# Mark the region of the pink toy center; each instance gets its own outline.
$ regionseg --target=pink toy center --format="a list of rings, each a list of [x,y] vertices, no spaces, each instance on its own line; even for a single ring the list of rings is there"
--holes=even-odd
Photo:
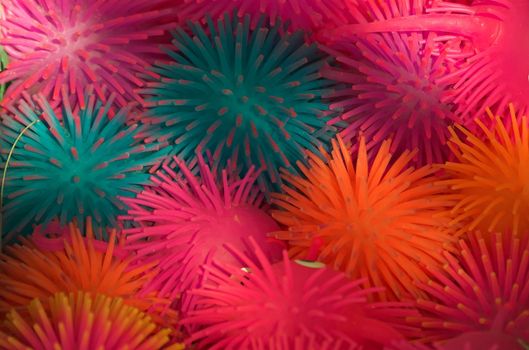
[[[289,263],[292,273],[292,278],[287,289],[283,288],[278,288],[276,293],[272,296],[269,294],[262,294],[266,297],[271,299],[256,300],[256,303],[262,304],[259,318],[268,320],[259,330],[252,330],[253,335],[259,338],[280,331],[290,337],[296,336],[301,330],[301,325],[310,329],[317,327],[325,327],[329,324],[321,324],[328,320],[321,317],[315,317],[311,311],[316,311],[315,306],[317,302],[304,298],[306,291],[304,288],[308,279],[316,272],[317,268],[310,268],[302,266],[296,263]],[[286,281],[287,272],[285,270],[285,264],[282,262],[270,266],[280,285]],[[330,274],[334,277],[334,273]]]
[[[231,263],[238,263],[224,247],[225,244],[229,244],[242,252],[247,250],[243,239],[247,239],[252,236],[265,254],[273,260],[278,259],[281,255],[282,245],[276,241],[267,237],[268,233],[279,230],[279,227],[273,219],[263,211],[254,207],[235,207],[237,208],[226,209],[220,214],[212,215],[211,219],[207,225],[199,232],[200,248],[200,252],[205,259],[208,252],[215,251],[214,256],[215,261]]]
[[[85,61],[89,58],[87,55],[86,48],[90,43],[96,42],[93,37],[94,33],[89,27],[94,26],[90,23],[62,23],[56,27],[55,35],[50,39],[49,44],[54,46],[54,53],[59,60],[62,57],[68,57],[68,59],[81,59]]]
[[[272,265],[272,271],[281,286],[272,298],[269,294],[262,294],[271,299],[256,300],[256,303],[262,303],[259,318],[269,320],[262,325],[267,325],[251,331],[253,336],[260,337],[275,333],[279,330],[289,337],[295,337],[304,329],[316,329],[320,328],[334,332],[338,331],[349,335],[360,345],[364,345],[366,349],[382,348],[374,344],[388,344],[392,341],[402,339],[399,333],[381,321],[369,318],[364,309],[365,305],[359,297],[358,303],[349,303],[330,310],[327,305],[321,303],[325,290],[316,290],[326,283],[339,277],[340,273],[327,268],[323,264],[303,262],[289,263],[290,273],[286,271],[284,262]],[[292,276],[288,285],[284,284],[288,276]],[[308,287],[307,281],[313,280],[313,284]],[[314,280],[314,274],[318,274],[318,279]],[[311,297],[306,296],[310,289]]]

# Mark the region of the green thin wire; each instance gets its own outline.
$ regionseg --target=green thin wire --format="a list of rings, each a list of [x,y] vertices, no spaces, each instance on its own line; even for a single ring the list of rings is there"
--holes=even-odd
[[[0,193],[0,252],[2,252],[3,240],[2,242],[3,236],[3,207],[4,189],[6,176],[8,167],[10,160],[18,142],[22,137],[27,130],[41,120],[37,119],[25,127],[19,134],[15,140],[11,148],[6,161],[4,168],[1,182]]]
[[[519,344],[526,350],[529,350],[529,344],[527,343],[523,340],[522,339],[518,339]]]

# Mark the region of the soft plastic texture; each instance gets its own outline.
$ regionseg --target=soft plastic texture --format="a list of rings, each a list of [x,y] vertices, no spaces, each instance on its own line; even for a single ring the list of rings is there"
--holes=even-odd
[[[116,226],[117,216],[125,212],[116,196],[132,196],[141,189],[141,185],[149,183],[149,176],[144,169],[157,162],[166,152],[159,143],[143,144],[137,139],[138,125],[125,125],[128,108],[121,109],[111,121],[107,116],[112,100],[103,105],[95,96],[87,93],[84,109],[73,111],[69,104],[65,103],[62,110],[62,123],[43,96],[35,97],[36,105],[30,106],[25,100],[2,116],[2,171],[8,155],[18,137],[22,136],[13,151],[8,167],[5,185],[4,212],[6,243],[19,233],[29,233],[33,223],[47,223],[56,218],[64,225],[76,218],[82,226],[85,217],[92,216],[97,233],[109,226]],[[37,121],[23,133],[24,128]]]
[[[384,350],[524,350],[522,343],[514,338],[501,333],[486,331],[484,332],[467,332],[446,341],[427,345],[416,342],[397,341],[384,348]]]
[[[329,109],[322,97],[334,84],[330,81],[322,78],[319,69],[325,64],[326,56],[314,45],[307,45],[304,41],[302,32],[284,35],[281,21],[269,26],[262,15],[255,29],[250,29],[250,17],[246,16],[242,19],[226,15],[215,23],[209,16],[205,27],[198,23],[189,22],[187,28],[179,28],[173,32],[175,46],[164,50],[172,61],[157,63],[154,72],[162,77],[157,81],[148,83],[148,88],[141,90],[146,99],[148,110],[141,120],[152,127],[144,134],[147,142],[157,139],[172,143],[172,153],[186,160],[194,157],[196,150],[210,150],[222,168],[230,158],[246,172],[251,166],[264,167],[265,171],[257,179],[262,190],[278,189],[280,183],[279,168],[284,167],[295,173],[295,162],[305,159],[304,148],[319,154],[319,147],[329,142],[336,132],[336,128],[327,125]]]
[[[157,305],[165,307],[168,301],[158,297],[156,292],[139,297],[138,293],[142,286],[157,273],[152,264],[145,264],[141,266],[131,266],[131,257],[124,255],[116,245],[115,238],[117,233],[113,232],[108,243],[95,240],[89,219],[85,230],[81,230],[73,224],[69,225],[69,231],[57,230],[64,235],[60,236],[49,229],[38,229],[31,238],[21,238],[23,243],[5,247],[5,253],[0,256],[0,276],[3,286],[0,290],[0,313],[3,314],[12,308],[27,305],[34,298],[45,300],[54,293],[63,292],[69,293],[81,291],[123,298],[126,304],[137,307],[143,311],[149,311],[162,324],[175,324],[177,317],[175,313],[167,313],[157,316]]]
[[[131,208],[123,219],[133,221],[137,227],[124,230],[126,241],[125,248],[135,253],[135,264],[156,263],[160,270],[154,278],[142,288],[142,293],[151,293],[157,291],[172,299],[189,289],[201,286],[206,278],[203,273],[202,265],[213,259],[224,262],[237,263],[224,247],[227,242],[241,250],[249,252],[245,238],[249,235],[255,237],[266,256],[273,261],[280,260],[282,244],[267,237],[267,233],[278,230],[280,226],[265,212],[266,206],[262,195],[254,185],[259,174],[252,167],[242,178],[232,166],[221,170],[211,168],[199,154],[197,167],[191,169],[181,160],[174,157],[174,164],[165,164],[151,177],[154,185],[147,187],[134,198],[124,198],[124,202]],[[195,306],[192,298],[184,294],[179,309],[185,312]]]
[[[274,202],[280,210],[273,211],[273,217],[285,226],[285,230],[274,233],[274,237],[289,241],[291,256],[304,259],[318,259],[337,269],[345,272],[353,278],[365,278],[365,287],[386,287],[387,291],[377,293],[377,298],[393,300],[424,294],[413,284],[415,280],[427,280],[425,266],[440,267],[443,248],[449,249],[454,239],[443,227],[447,222],[447,200],[443,198],[445,187],[435,185],[434,168],[427,166],[417,169],[408,166],[415,153],[405,152],[391,164],[390,141],[384,142],[372,163],[368,163],[365,141],[360,139],[360,147],[355,164],[342,140],[333,141],[333,152],[325,155],[327,164],[314,155],[310,155],[310,167],[302,169],[304,177],[285,174],[284,194],[274,194]]]
[[[4,37],[0,37],[0,45],[4,46],[10,57],[9,69],[0,74],[0,83],[12,82],[2,103],[6,105],[17,100],[23,92],[43,93],[54,106],[63,98],[61,91],[64,86],[68,89],[68,98],[73,102],[85,103],[85,86],[92,84],[98,97],[105,102],[113,92],[117,96],[115,101],[120,108],[132,101],[142,102],[141,97],[133,90],[144,85],[144,80],[138,74],[157,76],[147,69],[150,60],[160,57],[161,52],[156,44],[156,39],[164,35],[167,28],[175,26],[170,22],[175,10],[169,7],[167,0],[109,0],[105,1],[77,0],[7,0],[5,21],[0,19],[0,25],[4,30]]]
[[[452,88],[457,81],[457,77],[466,67],[465,58],[472,54],[467,47],[469,43],[462,36],[450,35],[434,28],[427,30],[418,25],[407,30],[400,30],[399,22],[428,13],[433,5],[431,1],[359,0],[350,2],[349,9],[354,20],[348,25],[339,27],[335,30],[325,29],[318,36],[327,43],[323,48],[338,60],[337,66],[324,68],[323,76],[343,83],[343,87],[329,96],[332,109],[341,113],[333,121],[345,120],[348,125],[340,136],[356,145],[361,135],[365,136],[368,148],[374,154],[386,138],[393,138],[391,152],[399,154],[406,150],[419,149],[414,161],[418,166],[446,160],[449,151],[446,145],[448,134],[446,127],[456,121],[455,106],[450,102],[453,97]],[[357,146],[352,151],[357,151]]]
[[[454,102],[458,104],[458,113],[463,116],[484,113],[485,108],[489,108],[495,113],[502,114],[508,111],[508,104],[512,103],[523,116],[529,113],[529,48],[529,2],[525,0],[480,0],[475,2],[470,6],[462,6],[460,19],[458,25],[450,28],[454,33],[466,31],[468,38],[476,42],[475,54],[468,61],[470,65],[466,72],[460,76],[459,81],[455,87],[456,98]],[[446,11],[455,11],[449,7]],[[489,40],[480,40],[481,36]]]
[[[119,298],[112,298],[102,295],[79,292],[81,293],[57,293],[50,297],[41,300],[35,299],[21,310],[14,309],[9,313],[4,321],[5,328],[0,331],[0,348],[9,350],[28,349],[50,349],[75,350],[108,349],[150,350],[161,349],[182,350],[183,346],[176,344],[164,347],[169,341],[169,329],[158,329],[148,316],[133,307],[125,305],[123,300]]]
[[[400,341],[396,341],[384,347],[384,350],[445,350],[438,347],[433,347],[416,342]]]
[[[426,283],[421,283],[420,287],[428,294],[428,299],[418,299],[417,304],[423,315],[416,320],[422,327],[423,340],[432,341],[456,338],[465,332],[489,332],[488,339],[495,338],[502,344],[511,342],[510,337],[529,342],[529,246],[527,238],[521,239],[509,233],[502,234],[498,233],[486,238],[477,233],[468,233],[468,240],[460,240],[458,255],[445,254],[447,261],[443,272],[431,272],[431,279]],[[454,347],[467,339],[479,340],[479,338],[469,333],[458,340],[453,340]],[[486,338],[481,336],[480,344]]]
[[[233,247],[227,247],[237,259],[245,263],[246,268],[242,269],[237,265],[222,264],[213,262],[204,267],[210,275],[209,284],[192,292],[199,297],[198,308],[181,321],[185,324],[195,324],[202,327],[191,335],[188,343],[195,342],[199,349],[272,349],[284,350],[319,349],[353,349],[357,346],[367,349],[381,349],[383,344],[404,338],[397,330],[405,318],[416,314],[402,303],[369,303],[367,299],[374,289],[361,289],[362,281],[349,279],[346,275],[327,268],[322,264],[290,261],[285,250],[281,262],[272,265],[254,241],[250,240],[259,259],[257,263]]]
[[[393,11],[383,4],[396,3],[392,0],[378,1],[362,0],[357,3],[369,3],[379,8],[378,13],[388,20],[366,23],[356,23],[338,28],[325,34],[329,37],[337,36],[345,37],[354,33],[392,32],[396,33],[419,32],[423,33],[436,32],[445,37],[459,37],[465,45],[461,51],[467,56],[464,68],[453,73],[458,80],[448,101],[457,105],[456,114],[472,124],[472,116],[484,112],[488,106],[496,113],[504,113],[508,108],[508,103],[513,103],[516,109],[525,114],[529,111],[529,64],[527,58],[529,54],[529,38],[525,33],[529,32],[529,3],[525,0],[476,0],[469,4],[446,1],[435,1],[423,11],[414,12],[404,16],[392,16]],[[386,10],[380,10],[383,6]]]
[[[345,141],[358,145],[359,137],[366,137],[367,147],[375,155],[382,142],[388,138],[393,138],[391,153],[400,154],[406,150],[418,150],[413,161],[417,166],[445,161],[449,152],[446,142],[449,136],[447,126],[458,120],[453,112],[454,107],[449,103],[445,103],[446,97],[455,82],[452,74],[459,69],[457,61],[448,58],[449,44],[435,49],[436,34],[432,33],[425,35],[418,33],[407,34],[399,33],[384,33],[354,37],[341,44],[325,50],[335,57],[340,64],[333,67],[326,67],[323,71],[323,76],[343,83],[343,88],[327,96],[331,102],[331,108],[340,114],[331,121],[347,121],[347,127],[340,133]],[[352,152],[359,150],[357,145]]]
[[[430,45],[433,55],[439,54],[439,48],[448,44],[450,47],[446,51],[446,55],[451,59],[459,60],[472,54],[472,41],[465,36],[454,33],[446,29],[452,26],[457,27],[457,21],[453,22],[451,14],[444,13],[451,10],[457,13],[462,6],[457,4],[440,0],[410,0],[406,1],[396,0],[347,0],[348,17],[352,17],[348,24],[337,26],[331,24],[327,27],[323,27],[317,36],[320,41],[328,45],[341,43],[345,41],[354,40],[356,36],[361,36],[371,33],[376,33],[389,36],[402,34],[406,37],[413,34],[425,38],[436,34]],[[435,16],[435,12],[443,11],[443,16]],[[443,20],[450,25],[443,26]]]
[[[521,343],[516,338],[508,336],[504,333],[493,331],[486,331],[484,332],[467,332],[447,341],[442,343],[441,350],[524,350]]]
[[[478,229],[484,232],[511,230],[518,235],[529,235],[529,161],[529,127],[527,117],[519,117],[511,104],[510,115],[495,116],[488,110],[488,120],[476,118],[475,123],[483,139],[462,126],[457,125],[451,132],[452,136],[450,144],[456,159],[454,162],[448,162],[443,166],[448,179],[440,181],[451,189],[448,197],[455,202],[450,211],[452,217],[451,226],[462,233]]]
[[[204,20],[207,14],[215,18],[219,18],[226,12],[232,12],[236,10],[237,16],[242,17],[246,14],[250,14],[254,19],[254,26],[258,17],[264,13],[274,21],[277,17],[290,23],[293,30],[317,31],[318,29],[332,25],[347,24],[351,18],[346,11],[349,5],[348,1],[338,0],[184,0],[184,4],[180,7],[179,17],[182,21],[189,20]]]

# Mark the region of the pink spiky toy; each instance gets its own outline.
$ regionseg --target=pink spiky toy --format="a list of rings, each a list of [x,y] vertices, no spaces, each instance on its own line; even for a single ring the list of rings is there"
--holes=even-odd
[[[141,0],[137,1],[115,0],[102,1],[76,0],[61,1],[57,0],[7,0],[5,18],[0,23],[5,35],[0,38],[0,43],[11,57],[6,71],[0,73],[0,84],[11,82],[2,104],[7,105],[18,99],[24,91],[30,94],[42,93],[53,102],[59,102],[61,98],[61,87],[66,86],[71,99],[80,101],[82,109],[85,100],[84,92],[87,85],[93,85],[95,92],[102,101],[106,101],[112,92],[116,94],[116,103],[121,107],[127,105],[130,101],[143,102],[135,90],[144,84],[139,74],[154,75],[148,70],[149,62],[159,54],[159,47],[153,42],[158,37],[163,36],[167,28],[173,26],[170,22],[173,9],[165,8],[166,0]]]
[[[276,349],[281,350],[326,349],[382,349],[383,345],[404,338],[397,330],[405,317],[414,315],[413,310],[406,308],[404,303],[368,303],[367,298],[374,290],[361,288],[362,280],[354,281],[320,263],[289,260],[285,250],[281,262],[272,264],[253,239],[250,239],[253,251],[259,257],[257,262],[233,247],[226,247],[240,263],[232,264],[213,262],[205,265],[204,269],[209,275],[208,284],[191,292],[198,297],[197,308],[182,320],[183,324],[197,326],[201,329],[191,335],[189,342],[196,342],[199,349]],[[247,268],[240,270],[241,263]]]
[[[155,185],[146,188],[134,198],[122,198],[129,207],[128,216],[123,219],[132,221],[140,227],[125,229],[126,249],[136,251],[136,261],[140,263],[159,262],[160,273],[144,288],[144,292],[158,291],[162,294],[175,298],[187,289],[197,287],[203,283],[200,266],[208,261],[213,257],[220,261],[234,262],[230,254],[223,248],[223,244],[230,243],[242,250],[247,249],[244,239],[250,235],[255,237],[268,256],[273,260],[279,258],[282,245],[274,240],[267,238],[266,234],[278,229],[278,225],[264,210],[263,196],[254,185],[259,174],[253,167],[242,179],[231,166],[219,172],[214,166],[212,170],[203,158],[198,155],[198,177],[181,159],[174,157],[174,164],[166,164],[151,178]],[[180,307],[184,311],[193,308],[192,298],[184,298]]]

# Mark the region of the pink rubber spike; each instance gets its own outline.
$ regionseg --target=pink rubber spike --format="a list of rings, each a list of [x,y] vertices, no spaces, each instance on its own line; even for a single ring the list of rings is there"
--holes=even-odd
[[[351,349],[382,349],[383,345],[403,338],[399,331],[406,333],[410,331],[402,322],[405,318],[414,316],[415,312],[402,302],[388,303],[368,303],[368,297],[375,289],[362,289],[363,280],[350,280],[346,275],[328,268],[324,264],[302,260],[290,261],[285,250],[282,261],[273,265],[254,240],[250,239],[254,251],[259,259],[255,261],[239,250],[231,246],[226,247],[246,268],[241,270],[238,264],[231,264],[214,261],[205,265],[204,269],[210,276],[208,283],[201,288],[191,292],[198,297],[198,307],[182,320],[182,324],[190,324],[202,327],[191,335],[188,343],[195,343],[199,349],[275,349],[279,350],[330,349],[340,350]]]
[[[23,92],[34,93],[42,93],[53,103],[61,100],[61,88],[67,86],[72,105],[78,100],[82,105],[85,101],[84,92],[87,85],[93,85],[95,93],[102,101],[106,101],[111,93],[115,93],[117,106],[123,107],[132,101],[143,102],[134,89],[145,85],[140,75],[154,75],[148,68],[149,62],[158,57],[159,50],[156,40],[164,35],[166,29],[174,26],[170,22],[174,9],[168,7],[168,0],[138,0],[134,1],[118,0],[97,1],[85,0],[8,0],[4,6],[6,19],[0,20],[0,27],[5,31],[5,36],[0,36],[0,45],[4,47],[10,57],[10,61],[6,71],[0,73],[0,84],[11,82],[2,104],[7,105],[18,99]]]
[[[263,196],[254,185],[260,172],[252,168],[241,178],[232,166],[218,172],[215,166],[210,167],[202,157],[197,156],[198,166],[187,165],[175,156],[173,164],[165,164],[152,178],[154,185],[146,188],[134,198],[122,198],[130,209],[127,216],[121,219],[133,221],[137,227],[124,230],[126,241],[125,248],[136,252],[136,263],[140,264],[157,262],[161,272],[143,289],[146,294],[156,291],[175,299],[186,290],[200,286],[204,281],[201,266],[213,258],[222,261],[234,262],[232,256],[223,248],[223,244],[230,243],[246,251],[245,237],[252,235],[256,238],[268,257],[279,260],[282,244],[265,235],[278,229],[278,225],[264,210],[266,206]],[[193,298],[189,298],[184,295],[179,306],[183,313],[193,308]]]
[[[425,2],[419,0],[408,2],[390,0],[384,1],[358,0],[350,9],[355,23],[332,30],[322,30],[318,36],[329,42],[323,48],[336,58],[337,64],[323,69],[323,76],[342,82],[344,87],[328,95],[332,103],[331,108],[341,113],[332,122],[344,120],[349,124],[340,136],[356,145],[359,137],[365,136],[368,149],[375,153],[383,140],[393,138],[391,153],[401,153],[407,150],[419,149],[414,160],[418,166],[446,160],[449,153],[446,143],[448,136],[447,126],[458,120],[455,110],[455,105],[451,102],[453,86],[458,82],[457,78],[466,67],[465,58],[469,56],[468,42],[462,36],[450,35],[434,28],[428,31],[399,30],[401,22],[427,14],[430,8]],[[358,149],[353,147],[353,153]]]
[[[520,342],[514,338],[495,332],[467,332],[444,342],[426,345],[416,342],[397,341],[384,348],[384,350],[524,350]]]
[[[423,315],[415,321],[422,326],[422,340],[427,342],[438,341],[450,341],[455,347],[470,341],[479,344],[486,344],[485,339],[495,338],[502,344],[529,342],[529,245],[527,237],[521,238],[508,232],[484,238],[478,233],[469,233],[468,240],[460,240],[460,251],[458,255],[445,254],[447,261],[443,272],[432,272],[430,281],[418,284],[429,296],[416,302]]]
[[[332,101],[331,109],[341,112],[331,123],[343,120],[347,122],[347,127],[342,131],[341,135],[345,141],[357,145],[361,136],[366,138],[368,151],[375,154],[384,140],[393,139],[391,153],[400,154],[407,150],[418,150],[413,162],[419,166],[427,164],[444,162],[450,154],[446,142],[449,137],[447,127],[457,121],[453,105],[445,102],[455,81],[452,75],[460,69],[460,62],[449,57],[450,46],[448,44],[435,53],[436,40],[437,34],[431,33],[426,37],[418,33],[407,34],[393,33],[371,34],[360,37],[354,37],[350,44],[335,45],[337,49],[326,48],[328,52],[337,58],[338,64],[333,67],[324,68],[323,76],[344,83],[344,89],[339,89],[327,96]],[[359,150],[357,146],[352,148],[353,153]]]
[[[341,38],[364,33],[396,32],[400,33],[417,32],[427,33],[438,32],[448,36],[460,37],[470,44],[466,46],[465,52],[470,54],[465,61],[465,69],[456,72],[457,83],[453,87],[454,93],[450,101],[457,105],[456,114],[471,124],[474,116],[485,113],[485,108],[489,107],[496,114],[501,114],[508,110],[508,106],[511,102],[523,115],[529,112],[529,51],[529,42],[525,33],[529,33],[529,2],[525,0],[474,0],[471,4],[446,1],[437,1],[422,13],[396,17],[369,23],[355,23],[327,32],[326,35]]]

